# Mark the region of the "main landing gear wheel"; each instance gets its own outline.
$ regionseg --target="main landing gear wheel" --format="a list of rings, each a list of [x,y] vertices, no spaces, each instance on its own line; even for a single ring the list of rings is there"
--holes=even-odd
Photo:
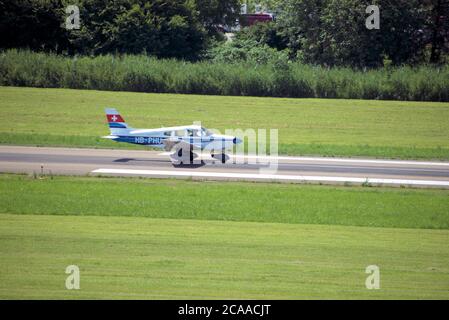
[[[223,154],[211,154],[211,157],[214,159],[218,160],[223,164],[224,164],[229,160],[229,156],[225,155],[227,154],[221,153]]]
[[[184,163],[185,161],[187,165],[187,159],[183,158],[183,149],[179,149],[177,153],[177,156],[179,160],[179,165],[184,165]],[[189,153],[189,164],[193,164],[195,158],[195,154],[191,151]],[[204,164],[204,162],[205,161],[201,160],[201,164]],[[183,159],[185,160],[182,160]]]
[[[183,149],[179,149],[177,152],[177,156],[179,160],[179,165],[181,165],[181,167],[184,163],[183,159],[182,161],[183,157]]]

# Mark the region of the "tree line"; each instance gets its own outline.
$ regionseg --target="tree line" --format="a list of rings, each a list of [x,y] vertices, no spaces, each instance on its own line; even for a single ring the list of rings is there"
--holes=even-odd
[[[218,26],[234,23],[240,11],[240,0],[154,0],[150,1],[136,0],[0,0],[0,48],[25,48],[37,51],[49,51],[59,53],[96,55],[110,53],[147,54],[162,58],[177,58],[189,60],[198,59],[209,43],[219,32]],[[69,5],[78,5],[80,16],[80,29],[67,30],[65,23],[68,16],[66,9]]]
[[[300,57],[304,62],[331,65],[345,65],[350,64],[357,67],[376,67],[390,63],[395,65],[420,63],[424,62],[437,63],[442,61],[449,51],[449,1],[445,0],[340,0],[289,0],[278,3],[281,7],[278,28],[280,36],[287,39],[287,46],[293,54]],[[380,10],[380,29],[366,29],[365,21],[368,15],[366,9],[368,5],[377,5]]]
[[[0,0],[0,49],[21,48],[74,55],[131,54],[145,54],[161,58],[173,58],[193,61],[212,58],[214,54],[224,56],[231,52],[237,61],[240,56],[248,56],[241,53],[253,44],[262,48],[261,54],[272,53],[263,49],[269,47],[281,52],[291,61],[328,66],[350,66],[356,68],[368,68],[394,65],[448,62],[449,46],[449,0],[443,0],[276,0],[265,0],[260,3],[277,14],[275,23],[257,25],[239,32],[233,45],[237,50],[230,50],[229,44],[225,46],[220,26],[234,24],[239,15],[241,0],[154,0],[150,1],[136,0]],[[80,29],[66,30],[65,25],[67,5],[77,5],[80,10]],[[368,5],[377,5],[380,10],[380,29],[366,29],[365,21],[368,15],[365,10]],[[242,41],[251,45],[241,45]]]

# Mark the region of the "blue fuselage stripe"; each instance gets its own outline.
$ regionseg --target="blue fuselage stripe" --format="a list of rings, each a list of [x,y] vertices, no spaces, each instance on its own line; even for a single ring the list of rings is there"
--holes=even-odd
[[[127,126],[126,125],[122,123],[110,122],[109,124],[109,128],[127,128]]]
[[[151,136],[118,136],[117,138],[113,139],[114,141],[134,144],[145,145],[163,145],[163,141],[169,137]],[[226,142],[230,142],[233,140],[223,139],[219,139],[211,137],[206,137],[198,139],[195,139],[191,137],[183,137],[180,139],[191,144],[195,144],[200,143],[201,145],[210,143],[216,141],[216,142],[220,141],[224,143]]]

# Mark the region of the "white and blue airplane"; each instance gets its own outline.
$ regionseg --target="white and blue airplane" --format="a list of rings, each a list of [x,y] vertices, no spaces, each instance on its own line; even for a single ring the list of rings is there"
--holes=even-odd
[[[213,158],[219,160],[223,163],[230,159],[226,152],[233,149],[233,146],[242,142],[242,140],[234,136],[221,135],[213,133],[207,129],[198,125],[192,125],[172,127],[167,127],[151,129],[134,129],[128,125],[115,108],[106,108],[105,110],[110,130],[110,135],[102,137],[113,141],[149,146],[162,149],[168,152],[172,152],[169,157],[174,165],[192,164],[194,159],[199,156],[194,151],[201,151],[208,150]]]

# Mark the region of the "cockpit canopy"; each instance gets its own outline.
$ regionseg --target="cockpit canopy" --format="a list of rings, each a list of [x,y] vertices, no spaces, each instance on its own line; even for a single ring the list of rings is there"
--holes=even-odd
[[[207,136],[211,136],[213,133],[209,130],[203,127],[199,128],[201,129],[187,129],[187,136],[196,137]]]

